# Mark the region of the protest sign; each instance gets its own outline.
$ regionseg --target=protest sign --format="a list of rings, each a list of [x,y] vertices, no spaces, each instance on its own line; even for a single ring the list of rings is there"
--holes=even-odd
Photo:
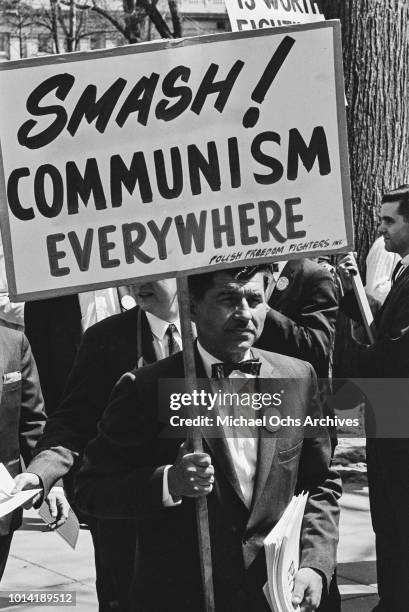
[[[316,0],[225,0],[226,5],[232,30],[237,31],[262,28],[277,27],[285,25],[303,23],[310,23],[324,20],[324,16],[320,11]]]
[[[157,278],[224,266],[341,252],[352,249],[352,231],[339,22],[316,24],[156,42],[94,52],[70,54],[5,63],[0,66],[0,136],[2,152],[1,222],[10,290],[14,296],[25,300],[127,283],[136,278]]]

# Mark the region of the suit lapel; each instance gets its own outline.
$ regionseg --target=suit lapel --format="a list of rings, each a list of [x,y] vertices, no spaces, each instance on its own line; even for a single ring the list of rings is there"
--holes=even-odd
[[[156,362],[156,356],[153,344],[153,337],[151,329],[148,320],[144,311],[140,310],[141,329],[140,333],[142,338],[142,354],[144,359],[145,365],[150,364]]]
[[[269,299],[268,304],[271,308],[277,309],[277,306],[285,299],[287,295],[292,289],[292,285],[293,277],[296,271],[296,269],[290,260],[288,261],[284,267],[282,271],[278,280],[281,278],[287,278],[289,282],[288,286],[283,290],[279,290],[276,283]]]
[[[388,309],[389,305],[393,300],[397,293],[400,287],[405,281],[405,280],[409,280],[409,266],[406,267],[397,279],[391,288],[384,302],[378,312],[375,318],[375,323],[378,327],[381,320],[385,315]]]
[[[232,461],[230,452],[227,443],[223,428],[220,427],[216,437],[208,437],[205,439],[216,465],[223,473],[228,482],[232,487],[244,505],[246,505],[245,502],[237,475]]]
[[[257,463],[252,500],[249,521],[263,493],[268,477],[270,473],[275,453],[277,440],[276,434],[260,428],[259,431],[258,448],[257,457]],[[270,379],[276,376],[273,366],[264,359],[263,355],[258,355],[261,362],[260,375],[260,382],[262,387],[262,379]]]

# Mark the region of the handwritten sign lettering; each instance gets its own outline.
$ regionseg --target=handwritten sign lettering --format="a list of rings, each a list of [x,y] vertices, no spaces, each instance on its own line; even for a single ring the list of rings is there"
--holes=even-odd
[[[13,62],[0,65],[0,133],[4,177],[1,219],[4,241],[12,255],[6,261],[10,286],[15,295],[24,299],[122,283],[132,278],[168,276],[234,262],[241,262],[345,250],[352,240],[346,155],[342,75],[339,52],[339,27],[334,21],[312,26],[299,26],[290,30],[249,32],[154,43],[97,52]]]

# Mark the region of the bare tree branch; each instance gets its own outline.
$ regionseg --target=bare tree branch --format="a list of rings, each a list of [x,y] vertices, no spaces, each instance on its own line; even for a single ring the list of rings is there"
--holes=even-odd
[[[93,11],[102,16],[106,19],[127,39],[125,27],[111,14],[97,5],[94,1],[92,6],[88,7],[88,9]]]
[[[182,36],[182,30],[181,21],[177,4],[177,0],[168,0],[168,4],[170,12],[173,28],[173,36],[177,38]]]
[[[145,9],[147,14],[152,21],[161,37],[164,38],[174,38],[174,36],[166,22],[158,10],[157,7],[147,0],[140,0],[140,5]]]
[[[79,41],[80,34],[83,27],[84,23],[85,12],[81,11],[77,20],[77,22],[75,32],[75,37],[76,43],[78,39]]]
[[[63,31],[65,37],[68,38],[69,36],[69,31],[66,25],[60,4],[57,0],[56,7],[57,5],[57,18],[60,25]]]

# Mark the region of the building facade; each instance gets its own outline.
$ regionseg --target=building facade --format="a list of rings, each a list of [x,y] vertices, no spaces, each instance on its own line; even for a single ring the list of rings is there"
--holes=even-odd
[[[0,0],[0,61],[39,56],[58,52],[54,33],[58,28],[58,49],[59,53],[71,50],[82,51],[115,47],[127,44],[125,37],[106,19],[92,11],[77,9],[74,16],[69,14],[67,7],[63,9],[62,23],[56,29],[52,24],[49,3],[42,0],[12,1]],[[183,36],[193,36],[211,33],[219,33],[230,29],[224,0],[178,0]],[[141,25],[142,40],[153,40],[159,38],[155,26],[146,19]],[[122,17],[119,0],[111,0],[109,4],[112,15],[120,22]],[[170,15],[166,0],[159,0],[157,7],[170,25]],[[70,29],[76,32],[75,38],[68,33]]]

